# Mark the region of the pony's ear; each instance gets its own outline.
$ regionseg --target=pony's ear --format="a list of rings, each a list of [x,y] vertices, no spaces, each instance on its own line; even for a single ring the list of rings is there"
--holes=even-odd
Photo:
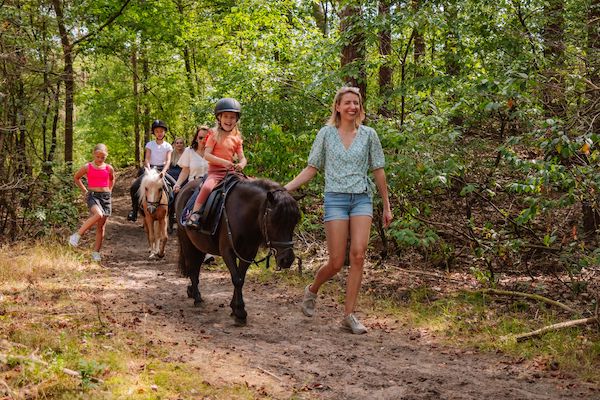
[[[267,192],[267,198],[268,202],[273,203],[275,202],[275,199],[272,191],[268,191],[270,192]]]
[[[148,166],[144,166],[145,172],[147,173],[151,170]]]
[[[295,199],[293,200],[299,201],[308,195],[306,194],[308,193],[297,193],[291,196]]]

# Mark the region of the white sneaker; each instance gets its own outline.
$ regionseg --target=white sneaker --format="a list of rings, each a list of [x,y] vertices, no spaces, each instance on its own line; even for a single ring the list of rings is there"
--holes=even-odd
[[[70,236],[68,241],[69,245],[73,247],[77,247],[81,236],[76,232]]]
[[[311,317],[314,315],[315,309],[315,305],[317,297],[317,294],[312,292],[309,290],[310,284],[306,286],[304,291],[303,302],[302,300],[301,308],[304,315]]]
[[[362,334],[367,333],[367,330],[365,326],[357,319],[355,315],[351,313],[342,320],[342,327],[347,330],[351,331],[354,334]]]
[[[100,262],[102,258],[101,259],[101,254],[98,252],[92,252],[91,259],[96,262]]]

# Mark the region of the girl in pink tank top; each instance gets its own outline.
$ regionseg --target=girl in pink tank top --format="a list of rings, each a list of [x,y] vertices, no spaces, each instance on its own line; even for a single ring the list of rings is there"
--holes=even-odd
[[[108,153],[106,145],[102,144],[97,144],[94,148],[93,153],[94,159],[81,167],[74,175],[74,182],[83,191],[84,199],[90,211],[90,215],[77,232],[73,233],[69,239],[69,244],[74,247],[78,246],[81,236],[95,225],[96,227],[96,233],[94,249],[92,256],[93,261],[101,261],[100,249],[105,235],[105,226],[107,219],[112,214],[112,203],[111,194],[114,184],[114,170],[112,166],[105,163]],[[87,188],[82,181],[83,176],[87,176]]]

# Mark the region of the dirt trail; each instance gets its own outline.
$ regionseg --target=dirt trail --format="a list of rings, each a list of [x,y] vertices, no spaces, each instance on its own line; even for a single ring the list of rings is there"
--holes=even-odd
[[[124,187],[116,188],[113,207],[115,211],[108,224],[103,263],[111,274],[112,284],[104,286],[103,296],[104,310],[118,322],[133,325],[144,338],[169,349],[170,359],[188,363],[196,368],[202,379],[214,385],[240,383],[255,388],[258,397],[265,395],[273,398],[338,399],[590,399],[600,397],[600,391],[588,384],[534,370],[507,357],[455,350],[437,344],[423,335],[414,335],[398,322],[365,315],[362,321],[371,329],[367,335],[355,336],[341,330],[338,325],[342,309],[332,298],[319,297],[317,317],[310,319],[302,316],[297,305],[303,290],[286,288],[276,284],[247,282],[244,289],[249,324],[244,328],[233,327],[229,305],[233,288],[227,271],[203,271],[201,275],[201,290],[205,303],[197,309],[186,295],[187,279],[180,276],[177,269],[177,235],[170,235],[165,260],[149,261],[141,222],[133,223],[125,221],[130,204]],[[131,181],[122,176],[120,186],[124,186]]]

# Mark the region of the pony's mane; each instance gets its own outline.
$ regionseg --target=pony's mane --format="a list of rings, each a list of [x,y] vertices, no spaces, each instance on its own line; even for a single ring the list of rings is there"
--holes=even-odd
[[[152,187],[159,186],[159,187],[163,185],[163,181],[160,176],[160,173],[154,168],[150,169],[147,169],[144,174],[138,191],[138,197],[141,201],[145,199],[146,187]]]
[[[279,228],[283,228],[295,225],[300,220],[300,212],[296,200],[292,197],[288,191],[284,189],[282,185],[274,181],[267,179],[255,179],[257,180],[243,181],[242,183],[259,189],[263,191],[269,192],[273,195],[275,202],[275,206],[270,213],[272,213],[271,217],[273,221],[277,221],[277,225]]]
[[[255,179],[257,180],[243,181],[244,182],[252,186],[256,186],[267,191],[278,189],[283,187],[280,184],[274,181],[267,179]]]

